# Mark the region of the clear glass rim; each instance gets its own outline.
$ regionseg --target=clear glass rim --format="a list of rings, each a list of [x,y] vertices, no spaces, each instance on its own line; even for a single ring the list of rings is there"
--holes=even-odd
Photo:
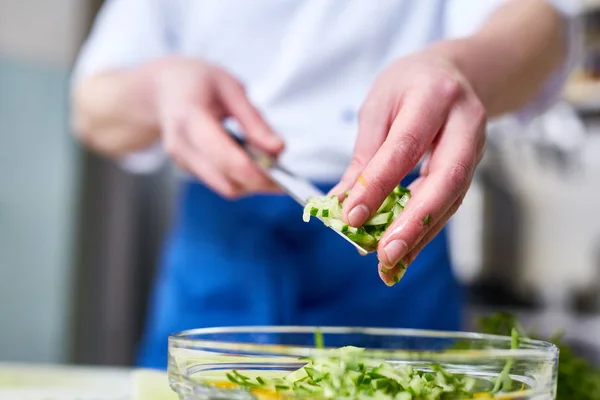
[[[246,352],[253,354],[267,353],[273,356],[304,357],[317,357],[325,354],[332,348],[318,349],[314,347],[234,342],[215,340],[202,339],[202,335],[271,333],[276,334],[312,334],[318,330],[323,334],[354,334],[375,336],[417,337],[435,339],[475,340],[503,342],[510,346],[511,338],[506,336],[457,331],[446,331],[394,328],[335,327],[299,326],[235,326],[192,329],[174,333],[169,336],[169,349],[201,349],[208,351]],[[437,351],[431,350],[371,349],[366,349],[364,353],[365,357],[382,358],[403,358],[413,360],[428,360],[443,361],[462,360],[507,359],[550,360],[558,358],[558,349],[556,345],[545,341],[529,339],[521,339],[520,344],[526,348],[450,350]]]

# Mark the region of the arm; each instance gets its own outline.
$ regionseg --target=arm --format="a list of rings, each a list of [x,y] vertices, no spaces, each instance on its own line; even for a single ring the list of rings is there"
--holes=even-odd
[[[476,34],[468,38],[445,42],[434,45],[431,50],[444,55],[458,67],[475,91],[485,107],[489,117],[498,116],[519,109],[527,104],[540,90],[550,75],[563,61],[566,54],[566,25],[565,20],[554,7],[544,0],[512,0],[499,8]]]
[[[168,27],[177,23],[165,0],[106,0],[101,8],[95,20],[89,36],[81,49],[74,69],[71,96],[73,128],[83,142],[92,149],[106,155],[119,158],[134,151],[144,149],[158,139],[158,121],[151,102],[152,96],[151,68],[141,66],[152,60],[158,60],[172,53],[174,44],[167,40]]]
[[[234,117],[244,129],[246,139],[257,148],[274,155],[282,151],[283,143],[273,132],[247,97],[243,87],[232,75],[217,67],[198,60],[172,57],[148,62],[136,67],[98,73],[79,80],[74,86],[73,103],[73,116],[74,126],[86,144],[97,151],[112,156],[122,155],[145,147],[160,138],[167,152],[181,167],[195,175],[215,191],[226,197],[237,197],[252,192],[279,191],[276,187],[233,139],[222,129],[222,118]]]
[[[95,151],[112,157],[121,156],[134,151],[145,148],[154,142],[159,138],[160,130],[157,116],[153,102],[152,86],[147,72],[138,68],[113,70],[83,78],[74,85],[72,93],[72,124],[83,143]]]
[[[170,56],[177,48],[177,42],[167,38],[167,32],[177,28],[176,7],[171,0],[107,0],[102,8],[90,36],[83,47],[76,66],[72,95],[72,115],[73,127],[85,144],[96,151],[112,157],[119,157],[141,150],[158,141],[179,166],[193,174],[222,196],[235,197],[249,193],[277,190],[275,186],[247,155],[223,130],[221,123],[224,117],[233,117],[242,125],[247,139],[251,144],[272,154],[279,154],[284,144],[272,131],[248,99],[242,86],[235,78],[220,68],[198,60]]]

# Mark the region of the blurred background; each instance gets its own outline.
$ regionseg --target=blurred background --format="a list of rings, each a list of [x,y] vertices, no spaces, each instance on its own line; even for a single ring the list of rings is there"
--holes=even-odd
[[[142,328],[149,289],[160,252],[161,241],[169,224],[174,178],[168,166],[151,175],[132,175],[85,151],[71,138],[68,93],[71,65],[102,1],[98,0],[0,0],[0,361],[131,365]],[[496,121],[490,126],[488,150],[463,207],[451,223],[451,242],[456,274],[470,290],[469,321],[492,310],[502,309],[517,313],[526,324],[548,334],[564,328],[569,341],[600,363],[600,196],[600,2],[587,0],[583,18],[586,34],[584,55],[564,94],[564,101],[526,128],[509,120]]]

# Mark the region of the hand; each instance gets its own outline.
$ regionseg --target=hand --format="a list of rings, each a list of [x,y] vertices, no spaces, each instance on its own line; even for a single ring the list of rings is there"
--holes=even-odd
[[[222,120],[227,117],[233,117],[239,122],[244,130],[246,140],[253,146],[273,156],[279,155],[283,148],[283,141],[275,135],[258,111],[249,101],[241,84],[227,72],[217,67],[197,60],[181,59],[166,59],[147,66],[153,79],[155,106],[159,117],[164,147],[169,155],[183,168],[195,175],[214,191],[227,198],[235,198],[249,193],[278,191],[277,187],[260,169],[257,165],[222,128]]]
[[[391,286],[421,251],[441,230],[460,205],[472,180],[474,170],[484,152],[486,115],[484,107],[467,81],[456,66],[431,49],[396,61],[379,76],[366,99],[359,115],[359,132],[351,164],[333,193],[340,193],[352,189],[343,211],[343,218],[352,226],[361,226],[378,208],[386,197],[425,155],[419,178],[410,185],[413,196],[404,211],[390,227],[379,243],[378,252],[380,277]]]

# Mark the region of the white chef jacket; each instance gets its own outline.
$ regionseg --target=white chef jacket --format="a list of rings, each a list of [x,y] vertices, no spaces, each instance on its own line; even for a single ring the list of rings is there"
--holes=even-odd
[[[357,112],[377,74],[394,59],[419,50],[438,40],[463,36],[473,33],[497,7],[508,0],[109,0],[104,4],[76,65],[75,78],[86,76],[108,68],[129,67],[168,55],[181,55],[198,58],[224,67],[245,84],[250,98],[277,133],[284,139],[287,147],[280,162],[297,173],[317,181],[336,182],[349,163],[357,131]],[[556,98],[571,66],[576,47],[573,41],[576,36],[570,28],[569,38],[571,58],[552,77],[536,99],[520,111],[521,115],[533,115],[542,110]],[[128,156],[123,162],[132,171],[151,171],[166,159],[159,143],[150,148]],[[576,0],[550,0],[567,16],[572,17],[576,12]]]

